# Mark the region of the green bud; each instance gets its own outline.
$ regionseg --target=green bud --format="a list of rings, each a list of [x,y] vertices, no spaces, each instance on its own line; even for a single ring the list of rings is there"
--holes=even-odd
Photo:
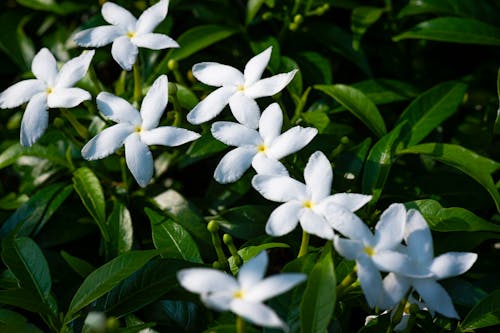
[[[347,136],[343,136],[340,140],[340,143],[344,145],[347,145],[350,141],[348,137]]]
[[[179,65],[178,67],[178,62],[176,60],[172,59],[170,59],[167,64],[167,66],[169,70],[173,70],[178,69]]]
[[[207,230],[212,233],[214,233],[218,232],[219,228],[218,223],[214,220],[213,220],[209,222],[207,226]]]
[[[59,117],[56,117],[54,120],[54,126],[57,128],[63,128],[65,125],[65,123],[63,119]]]
[[[193,83],[197,82],[197,81],[192,72],[192,70],[189,70],[186,75],[188,80]]]
[[[289,24],[288,29],[291,31],[296,31],[299,27],[299,25],[297,23],[293,22]]]
[[[223,241],[226,245],[233,244],[233,240],[231,235],[227,234],[224,234],[223,237]]]
[[[268,20],[272,19],[273,15],[271,12],[266,12],[262,14],[262,19],[264,20]]]
[[[212,263],[212,267],[215,269],[222,269],[222,266],[219,261],[215,261]]]
[[[177,87],[175,83],[169,82],[168,85],[168,94],[172,96],[176,96],[177,94]]]
[[[293,19],[293,22],[299,25],[304,21],[302,20],[304,20],[302,15],[300,14],[296,14]]]
[[[115,317],[108,317],[106,321],[106,326],[107,330],[112,331],[113,331],[117,330],[120,326],[120,324],[119,319],[118,319]]]

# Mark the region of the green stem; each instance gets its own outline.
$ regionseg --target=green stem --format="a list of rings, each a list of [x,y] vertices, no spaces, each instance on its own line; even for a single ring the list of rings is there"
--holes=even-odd
[[[77,132],[79,136],[83,139],[87,139],[89,135],[87,128],[80,123],[73,113],[68,111],[65,109],[61,109],[61,113],[64,118],[70,123]]]
[[[217,255],[218,261],[224,270],[228,270],[229,266],[228,262],[222,247],[221,241],[219,236],[218,231],[219,230],[217,222],[213,220],[208,223],[207,228],[208,230],[211,234],[211,240]]]
[[[356,282],[357,278],[356,271],[356,269],[353,269],[353,271],[343,279],[343,280],[338,286],[337,284],[336,290],[337,298],[341,297],[349,288],[352,284]]]
[[[305,231],[303,231],[301,244],[300,249],[298,255],[298,257],[301,257],[308,253],[308,248],[310,235]]]
[[[246,332],[245,327],[245,323],[243,319],[239,316],[237,316],[236,319],[236,333],[244,333]]]
[[[137,57],[137,59],[133,66],[134,87],[134,89],[133,100],[136,105],[139,105],[139,102],[142,94],[141,79],[140,71],[139,66],[139,57]]]

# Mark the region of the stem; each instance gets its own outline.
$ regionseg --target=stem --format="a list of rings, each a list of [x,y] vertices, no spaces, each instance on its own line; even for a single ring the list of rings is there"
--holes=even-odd
[[[89,135],[87,128],[80,123],[73,113],[70,112],[65,109],[61,109],[61,113],[64,118],[70,123],[77,132],[79,136],[83,139],[87,139]]]
[[[343,280],[336,288],[337,297],[341,297],[357,279],[356,273],[356,269],[353,269],[353,271],[343,279]]]
[[[301,244],[299,252],[297,257],[301,257],[307,254],[308,250],[309,240],[310,236],[309,235],[306,231],[303,231]]]
[[[245,327],[245,323],[241,316],[236,316],[236,333],[244,333],[246,332]]]
[[[137,57],[137,59],[133,66],[134,87],[134,91],[133,98],[134,103],[138,105],[142,94],[141,79],[141,77],[139,67],[139,57]]]

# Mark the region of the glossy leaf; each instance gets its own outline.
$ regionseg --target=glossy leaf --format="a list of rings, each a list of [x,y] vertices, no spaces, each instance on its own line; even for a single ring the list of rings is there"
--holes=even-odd
[[[462,330],[467,331],[472,331],[481,328],[488,327],[500,324],[500,290],[494,291],[478,303],[467,315],[464,319],[461,325]]]
[[[111,251],[110,256],[115,257],[130,250],[131,250],[133,242],[133,230],[132,219],[128,210],[124,204],[117,200],[113,201],[113,209],[107,220],[107,225],[110,235],[110,245]]]
[[[65,251],[61,251],[61,253],[60,253],[62,257],[71,268],[79,275],[84,278],[86,277],[95,270],[95,269],[96,268],[86,261],[79,258],[71,255]]]

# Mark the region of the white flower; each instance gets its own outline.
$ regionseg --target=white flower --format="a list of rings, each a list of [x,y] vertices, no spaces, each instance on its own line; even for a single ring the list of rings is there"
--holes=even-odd
[[[255,130],[234,122],[214,122],[211,129],[213,137],[226,144],[237,147],[225,155],[215,169],[214,178],[220,183],[230,183],[238,180],[251,165],[260,174],[277,174],[288,175],[286,168],[278,160],[300,150],[310,142],[317,133],[317,129],[296,126],[281,134],[282,120],[282,112],[277,103],[273,103],[263,112],[259,122],[259,131]]]
[[[309,233],[327,239],[332,239],[334,234],[330,220],[339,219],[345,219],[349,221],[356,216],[351,212],[358,210],[372,198],[368,195],[342,193],[330,195],[333,175],[330,163],[324,154],[319,151],[311,155],[304,171],[305,184],[287,176],[275,175],[256,175],[252,180],[253,187],[263,196],[269,200],[283,203],[272,212],[266,224],[266,232],[273,236],[281,236],[293,230],[299,221],[303,230]],[[331,214],[326,209],[330,206],[336,207],[337,211]],[[338,214],[340,211],[343,215]]]
[[[138,47],[142,47],[156,50],[175,47],[180,47],[174,40],[165,35],[152,32],[158,24],[164,20],[167,14],[169,2],[168,0],[161,0],[158,3],[144,11],[137,20],[129,11],[118,5],[111,2],[106,2],[102,7],[101,13],[103,17],[110,25],[101,26],[84,30],[77,33],[74,37],[75,42],[79,45],[85,47],[100,47],[112,43],[111,53],[116,62],[125,70],[130,70],[136,59],[138,52]]]
[[[23,146],[31,146],[42,136],[48,125],[49,115],[47,111],[50,108],[71,108],[76,106],[83,101],[91,99],[91,95],[83,89],[71,87],[78,81],[83,78],[87,71],[95,51],[85,51],[79,56],[70,60],[62,66],[58,72],[56,60],[48,49],[44,48],[37,53],[33,59],[31,68],[36,79],[30,79],[19,82],[8,88],[0,94],[0,108],[13,108],[29,101],[22,119],[20,139]]]
[[[346,219],[334,224],[335,229],[350,239],[335,237],[334,242],[336,250],[345,258],[356,261],[358,278],[365,297],[370,307],[379,306],[384,296],[380,271],[393,272],[404,272],[409,275],[416,276],[428,276],[428,272],[423,272],[415,268],[410,259],[405,253],[400,252],[401,244],[404,234],[406,218],[406,210],[402,204],[393,204],[384,211],[375,227],[375,231],[373,235],[367,225],[352,213],[350,222]]]
[[[267,327],[280,327],[286,330],[286,325],[272,309],[262,303],[268,299],[285,292],[306,279],[306,275],[301,273],[282,273],[263,279],[268,262],[268,254],[264,251],[240,267],[237,279],[230,275],[215,269],[201,268],[184,269],[178,272],[177,276],[180,283],[183,287],[192,292],[201,294],[201,300],[208,307],[220,311],[225,311],[229,310],[255,324]]]
[[[142,101],[140,112],[123,99],[102,91],[97,97],[97,105],[103,115],[118,123],[104,130],[88,142],[82,149],[82,156],[88,160],[93,160],[103,158],[113,153],[123,145],[125,145],[125,156],[127,165],[138,184],[143,187],[148,184],[153,175],[153,158],[148,146],[154,145],[177,146],[197,139],[200,134],[181,128],[167,126],[157,127],[168,101],[168,81],[166,75],[157,78]]]
[[[255,99],[261,97],[271,96],[281,91],[293,78],[297,70],[294,70],[287,73],[278,74],[268,78],[260,79],[270,59],[272,48],[270,47],[259,54],[255,56],[246,64],[244,73],[233,67],[213,62],[206,62],[195,64],[192,70],[193,75],[200,81],[208,85],[219,87],[193,108],[187,116],[187,120],[193,124],[199,124],[212,119],[218,115],[228,103],[233,114],[238,122],[250,128],[257,128],[259,121],[259,107]]]
[[[426,304],[430,311],[435,311],[451,318],[460,318],[455,310],[450,297],[444,288],[436,281],[462,274],[468,270],[473,265],[477,258],[477,254],[468,252],[448,252],[434,258],[432,236],[429,228],[423,216],[416,210],[411,209],[408,213],[405,234],[405,241],[407,245],[407,252],[416,268],[421,271],[430,275],[423,278],[412,276],[403,271],[397,274],[393,273],[389,274],[384,280],[384,288],[386,295],[386,306],[390,306],[400,301],[410,288],[414,288]]]

